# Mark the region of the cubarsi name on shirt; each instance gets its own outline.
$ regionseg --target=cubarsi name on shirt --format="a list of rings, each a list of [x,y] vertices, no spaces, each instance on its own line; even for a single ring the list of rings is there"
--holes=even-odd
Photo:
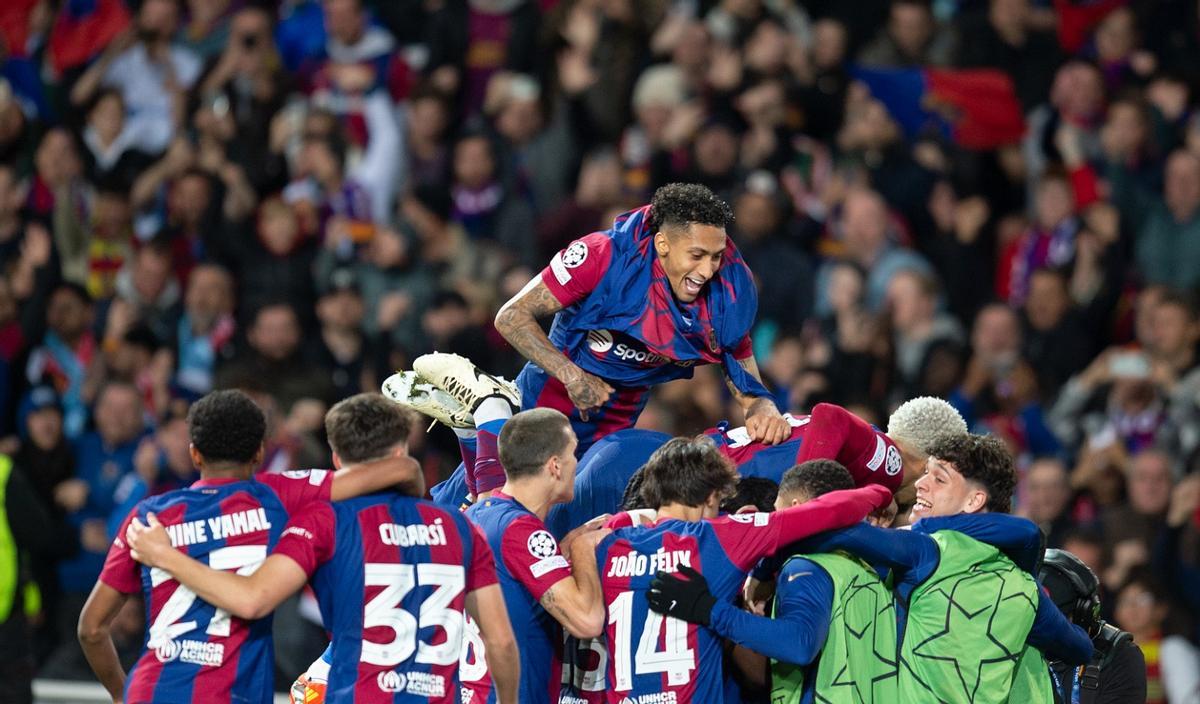
[[[185,546],[213,540],[220,540],[248,533],[267,530],[273,527],[262,507],[238,512],[165,526],[172,545],[176,547]]]
[[[379,525],[380,540],[386,545],[404,547],[417,546],[439,546],[447,544],[446,534],[441,518],[437,518],[432,525],[422,524],[403,524],[385,523]]]
[[[630,577],[656,573],[660,571],[671,573],[678,571],[680,565],[691,566],[691,550],[666,550],[661,548],[650,555],[641,554],[631,551],[626,554],[614,557],[609,564],[607,577]]]

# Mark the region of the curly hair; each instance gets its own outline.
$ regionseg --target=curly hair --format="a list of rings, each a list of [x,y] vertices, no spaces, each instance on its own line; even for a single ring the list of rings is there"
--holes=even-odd
[[[1006,513],[1011,511],[1012,496],[1017,483],[1017,478],[1012,457],[1002,440],[992,435],[963,434],[937,440],[930,449],[931,456],[951,465],[965,478],[982,486],[988,495],[986,507],[989,512]]]
[[[623,493],[620,505],[622,511],[631,511],[652,508],[641,495],[641,490],[645,476],[644,466],[636,471],[630,478]]]
[[[733,493],[737,479],[736,468],[730,460],[721,454],[711,439],[705,436],[690,437],[681,437],[670,440],[652,454],[643,469],[641,496],[650,507],[657,508],[674,503],[692,507],[702,506],[715,491],[723,499]]]
[[[649,225],[651,232],[657,232],[666,227],[685,228],[691,224],[708,225],[724,229],[733,223],[734,217],[731,207],[708,188],[700,184],[678,183],[671,183],[657,189],[654,194],[649,215]]]
[[[779,493],[783,495],[799,493],[803,495],[807,501],[833,491],[851,489],[855,488],[853,477],[842,463],[829,459],[813,459],[792,467],[783,474],[779,487]]]
[[[208,462],[229,462],[244,464],[253,461],[262,446],[266,429],[265,415],[247,394],[236,389],[211,392],[193,404],[190,408],[187,417],[191,442],[200,455]]]
[[[968,428],[962,417],[952,405],[942,399],[927,396],[914,398],[900,405],[889,417],[887,431],[889,437],[923,454],[931,454],[930,448],[942,439],[968,433]]]
[[[758,512],[769,512],[773,511],[779,488],[778,484],[772,480],[764,477],[742,477],[737,480],[734,494],[721,503],[720,510],[725,513],[735,513],[747,506],[753,506]]]

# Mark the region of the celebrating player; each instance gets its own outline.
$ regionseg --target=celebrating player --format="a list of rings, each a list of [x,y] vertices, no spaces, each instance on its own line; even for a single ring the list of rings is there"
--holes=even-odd
[[[725,232],[732,219],[730,207],[702,185],[672,183],[657,190],[651,204],[619,216],[611,229],[586,235],[554,256],[549,265],[499,311],[494,324],[504,337],[529,360],[517,381],[524,408],[552,407],[568,415],[578,437],[580,455],[600,437],[633,425],[645,406],[650,386],[690,376],[697,364],[721,363],[732,392],[746,413],[748,434],[754,440],[774,444],[787,438],[787,425],[759,378],[748,335],[757,310],[757,296],[751,273]],[[556,313],[549,337],[543,332],[537,319]]]
[[[203,599],[244,619],[260,618],[312,578],[323,620],[333,634],[327,698],[331,704],[360,701],[457,702],[461,698],[457,673],[463,642],[463,608],[477,620],[483,639],[495,654],[490,664],[499,702],[516,702],[519,660],[492,563],[492,554],[481,534],[458,512],[389,491],[333,504],[318,504],[291,520],[271,555],[250,575],[218,571],[173,548],[157,517],[147,514],[148,525],[133,521],[127,537],[136,559],[170,574]],[[401,408],[377,395],[361,394],[336,404],[326,417],[326,428],[336,463],[404,454],[411,421]]]
[[[1077,666],[1089,661],[1093,645],[1080,627],[1070,625],[1030,575],[1040,557],[1040,533],[1030,521],[1001,515],[977,516],[1008,512],[1016,479],[1011,456],[1001,440],[990,436],[964,435],[936,442],[924,476],[916,484],[917,499],[912,511],[912,531],[896,531],[861,525],[807,541],[804,548],[826,551],[840,548],[895,571],[899,610],[900,663],[898,678],[899,701],[1053,702],[1046,659],[1038,651]],[[959,530],[969,528],[973,537]]]
[[[771,701],[778,704],[819,701],[886,702],[896,701],[896,625],[892,594],[869,564],[844,552],[795,555],[786,560],[778,576],[772,619],[749,614],[713,597],[703,576],[689,568],[681,571],[688,579],[661,577],[654,579],[648,599],[651,610],[712,628],[719,635],[739,645],[734,657],[753,683],[767,685],[765,654],[771,658],[770,673]],[[783,477],[776,502],[777,511],[796,506],[832,491],[854,488],[854,481],[847,470],[834,460],[813,460],[788,470]]]
[[[655,701],[703,702],[723,700],[724,681],[720,638],[710,630],[650,612],[646,598],[651,579],[658,571],[673,573],[687,566],[705,574],[717,599],[732,600],[750,567],[760,558],[772,554],[792,542],[812,533],[850,525],[891,501],[891,492],[877,485],[831,493],[800,506],[770,514],[758,513],[716,518],[721,499],[732,491],[736,478],[735,469],[708,438],[675,438],[657,451],[646,465],[641,494],[657,511],[658,519],[653,525],[620,528],[602,540],[596,549],[608,619],[604,640],[607,651],[607,687],[604,698],[610,703],[659,696]]]
[[[559,626],[571,635],[582,639],[600,635],[604,623],[593,547],[600,534],[588,526],[563,540],[571,559],[569,563],[543,521],[550,506],[569,500],[574,487],[576,460],[574,452],[577,440],[565,415],[550,408],[523,411],[510,418],[500,430],[498,450],[507,479],[504,485],[490,497],[468,509],[466,515],[481,528],[498,559],[497,570],[513,627],[521,647],[521,672],[520,701],[526,704],[558,701],[560,671],[556,665],[563,640]],[[482,703],[486,698],[486,680],[474,687]],[[488,646],[485,650],[489,665],[494,653]]]
[[[270,702],[273,691],[273,650],[270,615],[263,613],[252,619],[231,614],[159,570],[140,569],[122,537],[131,521],[155,512],[169,528],[170,542],[215,569],[249,571],[259,565],[279,540],[289,516],[324,505],[331,499],[346,498],[392,485],[419,481],[419,467],[403,453],[377,463],[330,472],[315,470],[251,476],[262,460],[265,417],[251,399],[240,391],[217,391],[192,404],[188,417],[192,460],[203,478],[192,486],[143,500],[127,517],[107,557],[104,569],[80,615],[79,640],[93,670],[115,701],[138,702],[239,701]],[[111,638],[110,625],[128,598],[140,591],[145,598],[148,621],[145,649],[126,680]]]
[[[920,475],[932,445],[941,438],[967,433],[967,426],[955,409],[942,399],[921,396],[903,403],[891,414],[885,434],[838,405],[819,403],[808,416],[784,415],[789,427],[789,439],[773,447],[751,439],[746,428],[713,428],[705,432],[736,465],[740,476],[766,478],[778,483],[787,469],[814,459],[834,459],[850,471],[856,486],[878,483],[897,493],[897,502],[912,503],[913,484]],[[614,511],[633,473],[643,465],[652,452],[669,440],[669,435],[641,429],[625,429],[599,440],[581,459],[574,500],[551,510],[546,524],[558,536],[601,513]]]

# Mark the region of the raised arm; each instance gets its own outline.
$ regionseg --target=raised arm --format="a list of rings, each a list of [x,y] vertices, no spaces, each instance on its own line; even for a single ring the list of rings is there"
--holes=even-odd
[[[467,611],[478,625],[487,655],[488,670],[491,675],[497,698],[498,704],[517,704],[520,672],[519,646],[515,639],[507,614],[505,602],[499,584],[493,584],[467,593],[465,604]]]
[[[292,558],[281,555],[270,555],[254,573],[247,575],[215,570],[177,550],[171,545],[168,535],[152,512],[147,515],[148,525],[135,519],[126,531],[126,540],[135,559],[148,567],[162,569],[205,601],[242,619],[251,620],[264,617],[305,584],[309,574]]]
[[[537,320],[552,315],[563,309],[563,305],[538,275],[500,309],[495,319],[495,327],[509,343],[527,359],[564,384],[573,403],[583,411],[599,407],[609,398],[614,390],[601,379],[584,371],[553,345]]]

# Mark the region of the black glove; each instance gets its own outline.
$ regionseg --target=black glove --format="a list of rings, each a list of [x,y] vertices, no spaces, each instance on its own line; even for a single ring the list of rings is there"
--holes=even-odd
[[[712,611],[717,600],[710,591],[706,579],[698,572],[686,565],[681,565],[679,571],[686,579],[659,571],[650,584],[647,599],[650,607],[653,611],[691,623],[708,626]]]

